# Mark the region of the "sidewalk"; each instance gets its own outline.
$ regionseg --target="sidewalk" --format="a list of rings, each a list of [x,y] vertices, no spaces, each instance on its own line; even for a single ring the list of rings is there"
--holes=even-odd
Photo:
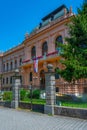
[[[33,112],[22,110],[17,110],[5,108],[0,107],[0,130],[87,130],[87,120],[80,119],[67,117],[59,116],[51,116],[39,113]]]

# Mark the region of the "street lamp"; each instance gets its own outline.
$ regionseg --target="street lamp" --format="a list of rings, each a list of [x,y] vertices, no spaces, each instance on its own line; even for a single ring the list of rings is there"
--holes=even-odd
[[[30,93],[31,105],[31,111],[32,109],[32,82],[29,87]]]
[[[0,83],[1,81],[0,85],[1,83],[1,88],[0,88],[2,92],[2,80],[3,74],[1,74],[0,77]]]

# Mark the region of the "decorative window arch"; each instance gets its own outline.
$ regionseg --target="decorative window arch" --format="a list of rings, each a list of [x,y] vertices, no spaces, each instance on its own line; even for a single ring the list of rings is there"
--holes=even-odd
[[[36,47],[34,45],[31,50],[31,55],[32,59],[35,58],[36,58]]]
[[[46,55],[48,52],[48,46],[46,40],[42,45],[42,55]]]
[[[55,42],[55,46],[56,50],[58,47],[58,43],[64,44],[63,43],[63,39],[61,35],[60,35],[56,38]]]

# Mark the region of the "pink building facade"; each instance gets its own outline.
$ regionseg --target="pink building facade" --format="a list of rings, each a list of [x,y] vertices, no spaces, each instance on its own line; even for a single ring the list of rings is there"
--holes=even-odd
[[[28,35],[27,33],[26,38],[23,43],[24,43],[24,50],[25,54],[23,63],[21,69],[23,73],[24,77],[24,80],[26,84],[27,85],[34,84],[32,85],[38,86],[42,88],[44,88],[45,84],[45,76],[44,72],[48,71],[47,70],[47,64],[52,64],[54,67],[54,71],[56,68],[60,68],[63,66],[59,63],[60,55],[60,49],[57,45],[56,47],[56,42],[61,42],[61,44],[65,44],[65,37],[69,36],[68,35],[68,29],[66,25],[66,24],[70,22],[70,18],[73,16],[72,9],[69,10],[63,5],[52,12],[43,18],[42,21],[38,27],[36,27],[32,33]],[[38,59],[38,72],[36,73],[34,69],[34,64],[35,60],[37,61]],[[57,75],[56,79],[62,81],[62,78],[61,78]]]

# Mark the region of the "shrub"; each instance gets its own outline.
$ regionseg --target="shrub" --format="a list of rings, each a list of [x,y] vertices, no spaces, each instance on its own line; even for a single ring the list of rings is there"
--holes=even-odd
[[[6,91],[8,92],[4,92],[3,95],[3,100],[10,101],[12,100],[12,92],[10,91]]]
[[[20,91],[20,100],[24,100],[26,95],[26,90],[22,89]]]
[[[33,98],[38,99],[40,98],[40,90],[39,89],[35,89],[34,91],[33,89],[32,96]]]
[[[20,92],[20,100],[24,100],[29,97],[30,93],[30,91],[29,90],[21,89]]]

